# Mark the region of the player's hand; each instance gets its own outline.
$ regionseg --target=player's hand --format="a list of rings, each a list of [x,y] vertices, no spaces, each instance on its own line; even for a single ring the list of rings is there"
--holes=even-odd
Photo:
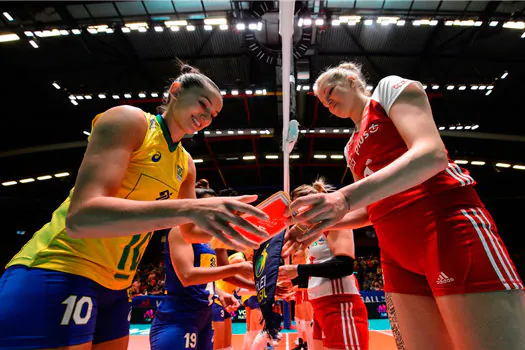
[[[281,265],[283,266],[279,266],[278,279],[281,280],[289,281],[297,277],[298,275],[297,269],[297,265]]]
[[[236,264],[238,269],[238,274],[248,279],[253,279],[254,274],[253,270],[253,266],[252,262],[245,261],[245,262],[238,263]]]
[[[229,313],[236,311],[240,305],[240,304],[237,298],[231,294],[223,292],[219,294],[219,300],[221,304],[226,310]]]
[[[294,223],[298,223],[304,226],[309,226],[302,236],[297,238],[297,242],[303,242],[311,237],[321,233],[341,220],[347,213],[351,209],[347,199],[342,192],[336,191],[331,193],[319,193],[301,197],[292,202],[290,206],[291,218]]]
[[[292,299],[298,289],[296,285],[295,287],[290,281],[278,281],[277,283],[275,295],[276,299],[283,299],[288,301]]]
[[[247,196],[205,198],[196,200],[194,205],[189,209],[189,216],[194,224],[212,236],[216,237],[220,241],[241,251],[246,247],[257,248],[259,244],[243,236],[234,229],[231,225],[235,225],[259,237],[268,238],[268,234],[241,217],[240,214],[248,214],[265,221],[270,218],[264,212],[251,205],[247,204],[253,202],[257,199],[257,195],[245,195]]]
[[[296,255],[304,254],[305,250],[309,247],[311,243],[318,239],[321,233],[311,236],[304,241],[303,235],[309,230],[309,226],[305,226],[301,224],[296,224],[291,227],[285,234],[281,257],[287,257],[293,254],[295,256]]]

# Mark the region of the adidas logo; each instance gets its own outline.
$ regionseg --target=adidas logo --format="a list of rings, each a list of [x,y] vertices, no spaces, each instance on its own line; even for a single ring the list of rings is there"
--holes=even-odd
[[[436,283],[439,284],[444,284],[449,283],[454,281],[454,278],[451,278],[447,276],[447,275],[442,272],[441,272],[438,277]]]

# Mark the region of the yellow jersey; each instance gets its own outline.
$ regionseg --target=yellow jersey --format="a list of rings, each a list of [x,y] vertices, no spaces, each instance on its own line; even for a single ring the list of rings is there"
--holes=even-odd
[[[6,266],[21,265],[58,271],[82,276],[90,279],[109,289],[120,290],[130,286],[141,258],[154,232],[147,232],[125,237],[97,238],[73,238],[68,235],[65,224],[73,190],[52,216],[51,221],[44,225]],[[140,147],[132,153],[126,174],[115,197],[144,201],[178,199],[180,186],[187,176],[189,155],[180,143],[173,144],[169,130],[162,116],[156,116],[143,112],[148,124],[146,135]],[[94,126],[102,114],[98,114],[93,121]]]
[[[236,289],[238,288],[237,286],[225,281],[221,279],[222,280],[217,280],[215,283],[216,288],[217,288],[227,293],[232,294],[233,294]],[[228,259],[231,263],[232,258],[235,255],[241,254],[242,256],[242,253],[236,253],[228,257]],[[215,298],[215,302],[220,305],[221,305],[219,301]]]
[[[215,238],[213,238],[210,243],[211,247],[215,250],[216,249],[233,249],[233,248]],[[228,286],[230,286],[234,287],[233,291],[234,289],[235,291],[235,287],[229,283],[222,281],[224,280],[220,280],[216,282],[216,286],[220,289],[229,293],[228,288],[232,288]],[[252,255],[253,257],[253,252],[247,249],[244,253],[240,252],[233,254],[229,257],[229,261],[230,260],[237,254],[243,254],[244,256],[248,256]],[[241,304],[245,304],[243,302],[252,296],[256,296],[256,294],[252,294],[254,295],[242,295],[241,298]],[[226,286],[223,288],[224,284]]]

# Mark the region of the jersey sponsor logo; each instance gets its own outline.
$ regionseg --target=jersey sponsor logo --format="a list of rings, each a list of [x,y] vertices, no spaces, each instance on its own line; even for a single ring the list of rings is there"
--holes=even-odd
[[[157,151],[152,157],[152,161],[156,163],[157,162],[159,162],[162,156],[160,152]]]
[[[377,124],[372,124],[368,129],[364,131],[356,146],[355,153],[355,154],[360,155],[359,153],[361,145],[365,142],[366,139],[379,130],[379,125]]]
[[[365,164],[366,166],[365,170],[364,168],[363,176],[366,177],[374,173],[374,171],[369,168],[369,164],[373,161],[370,159],[368,159]]]
[[[177,165],[176,168],[176,174],[177,180],[182,182],[183,168],[179,165]]]
[[[166,191],[159,192],[159,197],[156,198],[156,200],[165,200],[170,199],[170,198],[172,194],[173,193],[168,190],[164,190]]]
[[[404,79],[402,80],[398,83],[392,86],[392,88],[397,90],[399,88],[403,86],[407,81],[408,80]]]
[[[311,246],[314,247],[319,245],[323,245],[326,240],[324,237],[325,236],[321,236],[317,241],[313,242]]]
[[[454,278],[451,278],[447,276],[447,275],[442,272],[439,273],[436,283],[440,285],[450,283],[455,281]]]
[[[349,162],[349,166],[353,171],[356,165],[356,162],[354,158],[351,158]]]

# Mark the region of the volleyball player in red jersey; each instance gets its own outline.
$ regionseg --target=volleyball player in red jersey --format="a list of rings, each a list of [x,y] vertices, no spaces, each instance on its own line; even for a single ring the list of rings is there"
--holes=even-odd
[[[344,229],[325,232],[307,248],[307,253],[310,264],[284,265],[279,267],[279,279],[293,279],[297,283],[301,283],[306,280],[308,288],[308,297],[313,307],[313,340],[305,348],[317,350],[334,350],[338,349],[351,350],[369,350],[368,316],[366,307],[360,295],[357,280],[353,273],[355,252],[353,231]],[[333,190],[332,186],[325,184],[324,179],[320,178],[311,185],[302,185],[291,191],[291,198],[295,199],[314,193],[327,193]]]
[[[296,341],[297,346],[292,350],[307,349],[309,344],[313,344],[313,309],[308,296],[308,280],[305,281],[301,281],[297,285],[297,290],[294,295],[295,303],[295,317],[296,327],[298,335]],[[292,257],[292,264],[294,265],[310,263],[313,262],[307,260],[306,252],[303,250],[298,250]]]
[[[371,97],[366,92],[366,83],[359,68],[352,63],[344,63],[323,73],[316,80],[315,94],[331,113],[340,118],[350,118],[355,124],[355,131],[345,149],[346,160],[356,182],[332,193],[311,195],[292,202],[293,221],[310,225],[306,233],[296,228],[289,233],[287,246],[297,244],[300,239],[311,241],[327,229],[357,228],[373,224],[377,233],[381,250],[381,262],[384,273],[386,297],[393,331],[400,349],[522,349],[525,343],[525,299],[522,283],[502,241],[492,218],[474,190],[475,181],[468,172],[450,160],[435,124],[428,99],[420,82],[390,75],[380,81]]]

